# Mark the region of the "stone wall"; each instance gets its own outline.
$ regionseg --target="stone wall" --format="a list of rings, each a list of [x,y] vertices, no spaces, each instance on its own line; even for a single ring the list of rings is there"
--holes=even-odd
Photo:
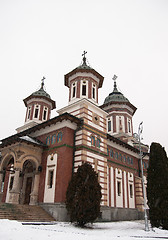
[[[97,221],[107,222],[114,221],[122,221],[139,220],[144,219],[144,213],[137,210],[138,209],[122,208],[115,208],[103,206],[102,208],[101,206],[101,215]],[[41,203],[40,206],[51,215],[54,217],[56,221],[62,221],[66,222],[69,221],[69,217],[68,217],[66,208],[65,204],[61,203],[55,203],[51,204],[45,203],[47,204]]]

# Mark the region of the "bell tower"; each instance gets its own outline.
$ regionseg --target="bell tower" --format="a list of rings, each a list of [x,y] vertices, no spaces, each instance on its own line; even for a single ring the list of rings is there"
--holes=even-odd
[[[106,123],[106,119],[107,113],[98,106],[98,89],[102,87],[104,77],[92,68],[87,65],[86,56],[85,58],[86,52],[84,51],[81,65],[65,75],[65,84],[69,89],[69,105],[57,111],[60,114],[67,112],[83,120],[83,125],[75,130],[74,141],[74,171],[77,171],[78,166],[85,162],[90,163],[96,172],[97,172],[102,189],[102,205],[107,205],[107,157],[106,159],[107,151],[107,144]]]
[[[87,65],[86,60],[86,56],[85,56],[87,52],[84,51],[83,55],[82,53],[83,58],[82,60],[82,64],[67,74],[66,74],[64,79],[65,87],[66,85],[69,89],[69,104],[71,104],[80,100],[84,98],[87,99],[93,103],[97,105],[98,105],[98,89],[101,88],[103,83],[104,77],[99,74],[99,73],[89,66]]]
[[[56,108],[56,106],[55,101],[52,100],[50,96],[44,89],[44,83],[45,77],[43,77],[43,79],[41,81],[41,86],[39,90],[35,92],[34,92],[29,96],[23,100],[24,103],[27,109],[26,111],[25,122],[23,126],[16,129],[18,133],[19,132],[20,132],[34,126],[50,119],[51,110]]]
[[[129,101],[122,93],[118,91],[116,81],[117,77],[118,76],[114,75],[113,80],[114,80],[114,84],[113,91],[105,98],[104,103],[101,107],[102,109],[108,113],[107,120],[107,131],[109,134],[126,141],[133,136],[133,129],[132,118],[137,108],[129,102]]]

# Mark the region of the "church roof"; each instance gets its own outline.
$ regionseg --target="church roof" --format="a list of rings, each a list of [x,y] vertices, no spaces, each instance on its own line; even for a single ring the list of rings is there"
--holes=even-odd
[[[118,91],[116,81],[114,81],[114,87],[113,92],[112,92],[105,98],[104,103],[105,104],[112,102],[123,102],[121,103],[125,102],[129,102],[129,101],[122,93]]]
[[[41,96],[46,97],[50,99],[52,98],[50,96],[43,88],[42,86],[38,91],[32,93],[31,95],[34,96]]]
[[[96,76],[99,80],[99,86],[98,86],[99,88],[102,87],[103,82],[104,78],[104,77],[88,65],[87,65],[86,61],[86,57],[85,56],[86,52],[84,51],[85,54],[84,55],[82,64],[77,67],[73,70],[65,75],[64,78],[65,86],[71,87],[69,85],[69,80],[68,82],[69,77],[77,73],[78,72],[84,72],[91,73]]]
[[[38,145],[44,147],[48,146],[47,145],[43,143],[36,138],[32,137],[30,137],[30,134],[38,130],[40,130],[57,123],[60,122],[62,122],[64,120],[68,120],[78,125],[80,125],[84,122],[82,120],[66,112],[61,115],[55,117],[51,119],[40,124],[34,126],[19,133],[13,135],[1,140],[3,142],[0,144],[0,148],[10,145],[16,142],[26,142],[29,144]]]
[[[44,89],[44,80],[45,78],[43,77],[41,85],[41,88],[38,90],[34,92],[29,96],[23,100],[25,104],[26,108],[27,106],[27,101],[32,98],[34,97],[37,98],[43,98],[49,101],[50,103],[51,101],[52,107],[53,110],[56,106],[55,101],[52,100],[50,96]]]
[[[118,92],[116,81],[117,76],[115,74],[113,79],[114,81],[114,87],[112,92],[106,97],[102,106],[100,107],[103,108],[109,105],[116,104],[125,104],[132,108],[133,110],[133,112],[134,114],[137,108],[132,104],[130,102],[119,90]]]

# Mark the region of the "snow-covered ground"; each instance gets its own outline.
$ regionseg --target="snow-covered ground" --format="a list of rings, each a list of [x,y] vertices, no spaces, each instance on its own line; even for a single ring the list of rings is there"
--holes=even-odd
[[[57,222],[52,225],[22,225],[22,223],[16,221],[4,220],[0,220],[0,240],[110,240],[119,239],[121,240],[148,239],[148,240],[157,238],[164,239],[168,239],[168,231],[159,229],[156,228],[147,232],[144,231],[144,221],[131,221],[121,222],[99,223],[95,223],[92,225],[88,225],[88,227],[82,229],[73,225],[69,223],[63,223]]]

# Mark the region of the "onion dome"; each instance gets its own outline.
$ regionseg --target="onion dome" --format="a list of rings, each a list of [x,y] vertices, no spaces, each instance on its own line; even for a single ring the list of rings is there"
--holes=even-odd
[[[45,77],[43,77],[41,84],[41,88],[39,90],[34,92],[29,96],[23,100],[25,104],[26,108],[27,106],[27,102],[29,99],[36,98],[42,98],[47,100],[52,104],[52,108],[53,110],[56,106],[55,103],[56,102],[52,100],[50,96],[44,89],[44,81]]]
[[[41,88],[37,91],[31,94],[31,96],[38,96],[47,97],[47,98],[51,99],[50,95],[44,90],[43,85],[44,87],[44,82],[41,83]]]
[[[130,108],[128,109],[132,109],[132,115],[134,114],[137,108],[132,104],[130,102],[119,90],[118,92],[116,81],[117,76],[115,74],[113,78],[114,82],[114,87],[112,92],[106,97],[102,106],[100,107],[104,110],[108,112],[111,112],[112,110],[112,108],[116,110],[118,105],[118,109],[120,112],[122,108],[124,110],[127,105]]]
[[[128,103],[129,101],[122,93],[118,91],[116,82],[114,79],[114,87],[113,92],[110,93],[109,96],[106,97],[104,101],[104,104],[107,104],[113,102],[126,102]]]

